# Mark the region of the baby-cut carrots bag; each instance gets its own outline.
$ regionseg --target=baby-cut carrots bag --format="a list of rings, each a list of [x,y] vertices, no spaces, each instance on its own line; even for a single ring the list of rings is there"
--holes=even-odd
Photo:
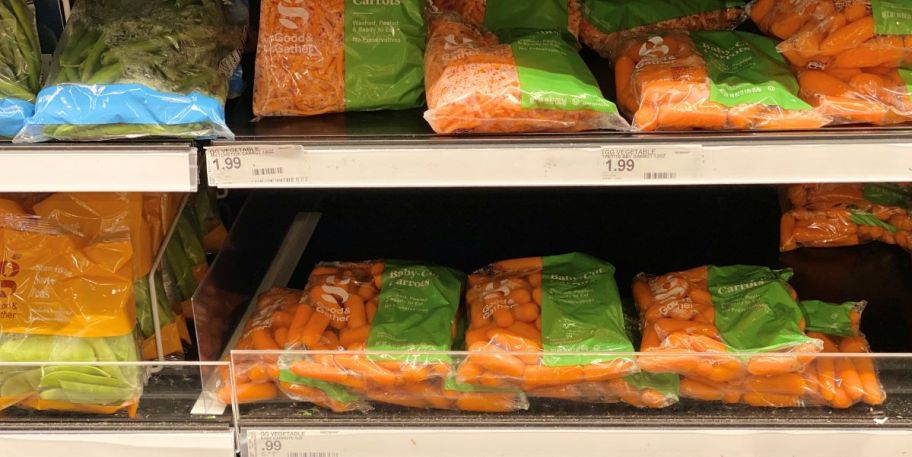
[[[845,408],[860,402],[874,406],[882,404],[887,398],[877,374],[875,363],[872,358],[855,356],[842,358],[821,357],[806,368],[803,374],[809,386],[809,403],[837,408]],[[824,353],[869,353],[870,349],[866,339],[859,329],[862,312],[866,306],[866,302],[831,303],[819,301],[802,301],[800,305],[806,319],[808,335],[824,341]]]
[[[573,0],[582,9],[580,32],[582,40],[590,47],[606,58],[613,58],[612,52],[618,45],[625,34],[642,34],[650,31],[667,30],[731,30],[738,26],[745,18],[745,2],[741,0]]]
[[[814,129],[827,124],[830,120],[798,97],[798,82],[785,61],[776,50],[773,40],[754,34],[737,31],[714,31],[692,32],[670,31],[624,37],[615,54],[616,87],[619,102],[624,110],[632,115],[634,128],[642,131],[704,129],[710,130],[727,129]]]
[[[594,77],[576,50],[572,36],[564,29],[509,29],[521,11],[508,8],[494,10],[489,7],[486,11],[485,26],[493,27],[490,31],[470,23],[457,14],[449,12],[430,15],[427,49],[425,56],[425,82],[429,109],[424,116],[436,133],[482,133],[565,132],[602,129],[626,129],[628,125],[619,114],[616,105],[604,98]],[[546,0],[536,5],[544,10],[566,14],[566,1]],[[496,13],[497,17],[487,17]]]
[[[425,41],[425,29],[421,0],[374,1],[342,0],[304,0],[291,3],[283,0],[263,0],[261,8],[259,42],[257,51],[254,90],[254,115],[259,116],[303,116],[334,112],[413,108],[422,105],[423,85],[422,60]]]
[[[455,343],[463,279],[463,274],[447,268],[412,262],[386,261],[357,263],[347,262],[321,263],[312,272],[301,300],[304,307],[293,316],[286,345],[289,349],[372,351],[367,354],[311,354],[301,357],[293,353],[280,364],[281,368],[300,378],[336,384],[362,394],[369,400],[420,408],[452,409],[469,408],[473,398],[489,396],[500,407],[489,406],[491,410],[514,410],[524,405],[516,392],[466,392],[445,384],[451,376],[453,361],[449,355],[432,353],[451,350]],[[289,383],[319,390],[320,386],[309,383]],[[305,395],[295,395],[286,390],[294,399],[307,400]],[[471,395],[462,401],[460,392]]]
[[[458,381],[491,387],[518,386],[527,392],[540,388],[609,380],[633,374],[639,371],[632,357],[586,353],[634,352],[633,346],[625,332],[621,303],[614,277],[614,268],[611,264],[584,254],[572,253],[563,255],[506,260],[494,263],[472,274],[466,296],[470,317],[466,340],[469,354],[457,371]]]
[[[792,288],[786,283],[792,273],[788,270],[776,271],[763,267],[738,265],[725,267],[709,266],[655,277],[639,274],[634,283],[634,297],[640,313],[643,332],[641,351],[657,354],[638,358],[639,367],[650,373],[677,373],[690,378],[720,383],[730,382],[748,376],[769,376],[799,372],[808,362],[807,357],[787,355],[791,352],[808,353],[818,352],[823,348],[820,341],[806,336],[803,332],[803,319]],[[731,356],[730,352],[755,353],[749,357]]]
[[[142,388],[140,368],[133,366],[106,366],[66,365],[73,362],[135,362],[140,358],[133,331],[136,321],[132,282],[132,248],[126,229],[104,233],[92,238],[69,232],[46,219],[6,214],[0,216],[0,362],[49,362],[48,366],[36,368],[12,367],[0,369],[0,409],[12,406],[34,409],[110,414],[123,410],[135,414]]]
[[[866,183],[862,184],[806,184],[789,186],[786,192],[789,206],[781,218],[781,235],[780,250],[784,252],[801,247],[825,247],[848,246],[874,241],[897,245],[912,252],[912,216],[909,211],[912,206],[912,185],[905,183]]]
[[[780,51],[796,66],[816,69],[827,68],[864,68],[884,66],[895,68],[899,66],[912,64],[912,2],[905,0],[847,0],[843,1],[813,0],[755,0],[750,7],[750,16],[761,30],[770,35],[784,40],[779,46]]]
[[[850,68],[802,69],[797,71],[801,97],[819,110],[823,114],[832,118],[834,124],[848,124],[867,123],[879,125],[895,124],[912,121],[912,66],[905,68],[878,67],[870,68]]]
[[[646,373],[639,373],[632,375],[600,382],[587,382],[554,386],[536,387],[525,392],[530,397],[559,399],[576,402],[591,403],[618,403],[622,402],[640,408],[663,408],[671,406],[677,403],[679,399],[679,377],[674,374],[664,373],[660,374]]]

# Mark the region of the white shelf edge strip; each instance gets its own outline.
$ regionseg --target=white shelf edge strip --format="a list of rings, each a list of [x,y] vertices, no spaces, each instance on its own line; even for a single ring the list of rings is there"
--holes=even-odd
[[[165,192],[194,192],[198,185],[197,149],[188,145],[173,148],[125,149],[100,149],[96,151],[81,148],[53,150],[46,148],[17,148],[0,151],[0,170],[4,170],[3,178],[0,182],[0,192],[104,191]]]
[[[202,432],[137,432],[121,431],[106,433],[87,431],[52,433],[20,433],[8,434],[0,432],[0,446],[4,456],[57,457],[66,455],[89,456],[148,457],[233,457],[235,453],[235,435],[230,429],[222,431]]]
[[[354,149],[306,148],[300,145],[243,144],[207,147],[207,167],[210,185],[226,188],[381,187],[550,186],[602,186],[606,185],[767,184],[807,182],[905,181],[912,175],[912,144],[876,142],[866,143],[810,142],[806,144],[664,144],[489,148],[435,147]],[[618,169],[617,158],[630,157],[642,148],[667,153],[667,158],[636,159],[634,170]],[[610,150],[616,151],[613,169],[609,170]]]
[[[333,457],[464,457],[467,453],[503,457],[550,457],[559,456],[598,457],[609,455],[613,457],[673,457],[706,456],[745,457],[768,456],[895,457],[908,455],[912,441],[912,430],[892,431],[888,430],[754,429],[586,428],[463,428],[314,428],[256,429],[242,430],[241,457],[293,457],[300,456]]]

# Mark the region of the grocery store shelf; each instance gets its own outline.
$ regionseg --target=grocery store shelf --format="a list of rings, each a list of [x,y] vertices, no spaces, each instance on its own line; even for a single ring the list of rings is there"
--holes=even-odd
[[[3,178],[0,182],[0,192],[114,191],[128,191],[191,192],[197,189],[198,181],[197,148],[189,143],[154,143],[64,144],[17,145],[0,142],[0,170],[4,170]]]
[[[392,428],[298,429],[250,429],[242,434],[241,457],[288,457],[293,455],[331,457],[408,457],[415,456],[460,457],[470,453],[489,456],[515,457],[592,456],[678,457],[687,455],[740,457],[798,455],[857,456],[861,455],[894,456],[906,455],[912,431],[818,430],[777,430],[773,429],[735,430],[701,429],[681,430],[627,428],[609,429],[577,428],[544,429],[515,427],[500,429],[452,428],[421,428],[411,429]],[[277,452],[267,451],[268,441],[282,443],[284,450]]]
[[[704,132],[645,134],[602,132],[566,135],[523,135],[496,137],[439,136],[423,133],[388,132],[378,124],[384,118],[376,113],[360,113],[304,119],[265,119],[248,135],[239,135],[238,142],[215,142],[207,151],[207,167],[210,185],[228,188],[507,187],[732,184],[765,184],[807,182],[907,181],[912,173],[912,129],[837,129],[812,132],[776,132],[760,133]],[[385,113],[387,125],[402,126],[396,121],[412,112]],[[355,133],[346,133],[350,125],[358,126]]]

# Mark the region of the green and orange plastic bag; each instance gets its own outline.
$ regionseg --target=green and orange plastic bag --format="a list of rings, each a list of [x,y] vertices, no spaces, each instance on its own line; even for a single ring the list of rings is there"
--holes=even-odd
[[[784,252],[803,247],[827,247],[850,246],[876,241],[897,245],[912,252],[912,185],[905,183],[866,183],[862,184],[801,184],[788,186],[786,192],[788,206],[781,218],[780,231],[780,250]]]
[[[780,51],[796,66],[817,69],[842,68],[898,67],[912,64],[912,2],[905,0],[850,0],[842,1],[820,0],[755,0],[750,7],[750,17],[764,33],[784,40],[779,46]]]
[[[733,31],[696,32],[669,31],[648,34],[625,36],[613,53],[616,87],[619,104],[632,118],[633,128],[644,131],[704,129],[708,130],[731,129],[746,130],[761,129],[778,130],[815,129],[828,124],[831,119],[798,97],[799,85],[786,62],[778,53],[772,40],[752,33]]]

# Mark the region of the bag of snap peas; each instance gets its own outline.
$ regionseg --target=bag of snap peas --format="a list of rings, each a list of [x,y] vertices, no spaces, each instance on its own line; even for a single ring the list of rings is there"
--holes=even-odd
[[[606,352],[633,352],[634,348],[626,333],[621,303],[614,277],[614,267],[608,263],[584,254],[573,253],[563,255],[515,259],[496,262],[470,275],[466,298],[469,308],[469,328],[465,335],[469,353],[458,369],[456,379],[462,382],[492,387],[519,387],[528,392],[545,392],[544,388],[610,380],[637,373],[639,369],[632,357],[597,355]]]
[[[745,18],[745,2],[741,0],[572,0],[581,5],[582,17],[580,32],[582,40],[590,47],[606,58],[612,58],[611,52],[619,43],[624,34],[634,34],[662,30],[730,30],[736,28]]]
[[[25,0],[0,0],[0,138],[12,138],[19,132],[25,122],[33,113],[36,94],[40,88],[40,50],[34,18],[29,5]]]
[[[140,369],[136,366],[68,364],[74,362],[134,362],[139,360],[137,341],[133,332],[136,324],[132,270],[132,250],[127,231],[113,231],[90,238],[68,232],[44,219],[28,216],[0,215],[0,362],[49,362],[46,366],[32,368],[12,366],[0,369],[0,409],[12,406],[34,409],[110,414],[125,410],[134,416],[142,388]]]
[[[225,123],[224,110],[229,76],[237,64],[245,33],[246,9],[237,2],[225,2],[218,0],[81,0],[74,8],[57,49],[44,88],[39,92],[34,115],[16,138],[17,143],[52,140],[86,141],[153,136],[187,138],[233,138]]]

